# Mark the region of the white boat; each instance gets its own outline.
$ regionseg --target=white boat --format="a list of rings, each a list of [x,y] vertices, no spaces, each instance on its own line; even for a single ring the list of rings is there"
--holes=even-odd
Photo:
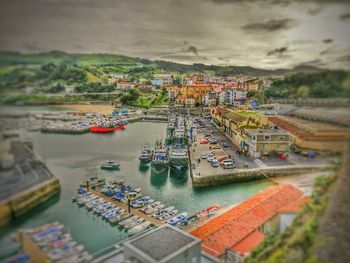
[[[133,216],[129,218],[120,222],[119,224],[122,226],[126,225],[140,218],[138,217],[140,216]]]
[[[129,235],[135,235],[142,232],[148,228],[151,224],[151,223],[152,222],[146,221],[141,224],[130,229],[128,232]]]
[[[130,229],[140,224],[145,221],[144,219],[140,217],[140,218],[124,226],[126,229]]]
[[[174,218],[167,221],[168,224],[172,225],[176,225],[176,224],[181,222],[185,220],[188,214],[189,213],[183,212],[185,213],[182,213]]]

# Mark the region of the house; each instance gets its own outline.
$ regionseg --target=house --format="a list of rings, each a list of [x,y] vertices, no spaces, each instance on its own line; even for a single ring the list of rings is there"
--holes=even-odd
[[[250,254],[252,250],[260,244],[264,239],[266,234],[262,231],[270,226],[266,224],[268,222],[278,214],[280,209],[297,200],[303,195],[303,192],[294,186],[289,184],[283,184],[268,188],[260,192],[243,202],[220,215],[208,222],[200,226],[191,232],[192,235],[202,239],[202,250],[211,255],[223,260],[228,253],[234,262],[243,262],[244,258]]]
[[[259,158],[263,156],[277,154],[275,153],[289,151],[290,141],[289,134],[282,130],[278,129],[262,129],[259,128],[255,129],[244,129],[244,136],[243,147],[244,151],[248,153],[251,157],[255,158]]]
[[[153,85],[162,86],[168,86],[173,84],[173,78],[171,74],[153,74],[153,76],[154,80],[151,80],[151,81]]]

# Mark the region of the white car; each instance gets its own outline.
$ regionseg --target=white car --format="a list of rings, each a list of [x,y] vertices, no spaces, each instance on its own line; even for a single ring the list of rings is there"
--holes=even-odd
[[[204,153],[201,154],[201,159],[207,159],[207,155]]]
[[[223,166],[229,164],[234,164],[233,160],[231,159],[226,159],[222,161],[221,160],[220,165],[222,165]]]

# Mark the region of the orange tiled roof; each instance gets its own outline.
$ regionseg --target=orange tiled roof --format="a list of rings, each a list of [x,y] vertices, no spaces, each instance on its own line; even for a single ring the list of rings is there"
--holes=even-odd
[[[263,241],[265,237],[264,234],[258,231],[254,231],[246,237],[241,241],[234,246],[232,248],[236,251],[243,254],[251,251]]]
[[[279,209],[279,212],[282,213],[296,213],[300,211],[303,205],[307,203],[309,199],[307,196],[303,196],[305,197],[302,197]]]
[[[255,231],[263,224],[277,214],[279,209],[301,197],[303,193],[297,188],[292,185],[286,184],[272,187],[262,191],[226,212],[194,230],[190,233],[202,239],[203,250],[214,256],[220,256],[224,253],[226,248],[235,246],[250,234]]]
[[[198,83],[193,84],[187,85],[187,87],[210,87],[210,85],[208,84]]]

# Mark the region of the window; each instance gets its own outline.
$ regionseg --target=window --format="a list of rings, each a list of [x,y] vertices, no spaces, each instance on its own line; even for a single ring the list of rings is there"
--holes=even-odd
[[[264,140],[270,140],[271,138],[271,136],[264,136]]]

